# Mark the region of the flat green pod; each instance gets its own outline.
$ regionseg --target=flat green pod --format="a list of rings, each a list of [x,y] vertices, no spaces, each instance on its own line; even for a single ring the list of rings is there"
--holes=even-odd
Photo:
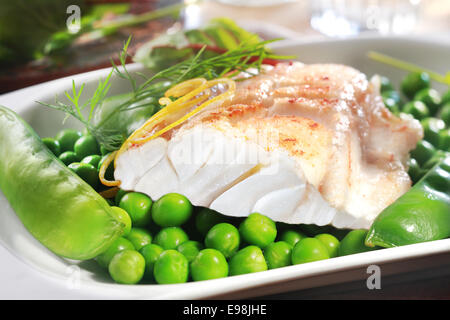
[[[45,246],[57,255],[71,259],[82,260],[90,259],[105,251],[112,242],[122,234],[124,226],[114,218],[111,207],[97,192],[63,164],[60,160],[53,155],[30,126],[15,113],[7,108],[0,106],[0,188],[6,197],[19,218],[31,234]]]

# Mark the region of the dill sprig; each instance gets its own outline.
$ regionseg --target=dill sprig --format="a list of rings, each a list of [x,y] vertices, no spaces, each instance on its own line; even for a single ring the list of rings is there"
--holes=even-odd
[[[38,101],[36,102],[42,105],[48,107],[64,112],[66,115],[63,121],[64,123],[70,115],[84,124],[89,131],[93,130],[90,124],[96,107],[100,105],[106,97],[111,85],[110,80],[113,73],[113,69],[104,80],[100,80],[96,89],[92,97],[82,104],[79,102],[85,86],[84,82],[79,89],[76,88],[75,81],[72,79],[72,92],[65,91],[65,95],[72,104],[67,104],[62,102],[55,97],[55,104],[50,104]],[[83,115],[83,110],[88,106],[90,107],[89,114],[87,118]]]
[[[127,137],[124,133],[107,127],[107,123],[121,112],[127,111],[137,108],[148,107],[148,104],[135,106],[138,102],[150,98],[157,102],[170,87],[182,82],[193,78],[202,77],[208,80],[226,76],[230,77],[253,68],[259,71],[265,59],[292,59],[292,57],[274,55],[266,49],[266,45],[278,39],[253,43],[241,43],[238,48],[210,58],[203,58],[206,46],[202,48],[194,56],[148,77],[140,73],[136,74],[145,79],[139,86],[134,76],[130,74],[126,66],[126,62],[128,55],[128,48],[131,40],[130,36],[119,55],[120,67],[112,61],[112,70],[105,79],[100,81],[92,97],[83,104],[79,102],[84,88],[84,84],[77,90],[74,82],[72,82],[72,93],[66,92],[65,95],[72,104],[67,104],[57,100],[55,104],[39,103],[45,106],[65,112],[67,117],[72,116],[81,122],[103,147],[110,151],[118,149]],[[94,125],[91,121],[96,109],[100,106],[106,97],[109,89],[112,74],[129,81],[132,91],[131,97],[126,101],[118,106],[100,121]],[[89,117],[84,117],[82,111],[89,106]]]

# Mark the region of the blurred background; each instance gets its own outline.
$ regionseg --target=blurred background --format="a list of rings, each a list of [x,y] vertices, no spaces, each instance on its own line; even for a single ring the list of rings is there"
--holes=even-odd
[[[450,43],[450,0],[246,0],[107,0],[0,0],[0,94],[49,80],[110,66],[112,57],[117,64],[117,54],[131,34],[133,39],[128,50],[130,56],[127,61],[132,63],[132,57],[138,49],[161,35],[174,33],[180,30],[200,28],[216,17],[227,17],[232,19],[240,26],[259,35],[262,39],[282,38],[303,41],[349,37],[358,37],[372,34],[422,36]]]

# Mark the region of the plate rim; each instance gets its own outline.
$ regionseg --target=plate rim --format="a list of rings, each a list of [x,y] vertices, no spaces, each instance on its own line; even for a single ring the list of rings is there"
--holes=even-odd
[[[83,285],[88,291],[94,289],[99,298],[105,297],[101,292],[110,290],[117,287],[125,289],[118,295],[112,298],[134,298],[146,299],[145,293],[159,287],[163,291],[167,288],[176,294],[166,294],[162,299],[204,299],[237,291],[271,284],[280,281],[287,281],[357,268],[370,264],[393,262],[405,260],[412,258],[429,256],[441,253],[450,252],[450,239],[439,240],[399,247],[385,249],[342,257],[337,257],[332,260],[324,260],[302,265],[295,265],[263,272],[230,277],[202,282],[193,282],[173,285],[143,284],[130,286],[111,283],[103,283],[82,279]],[[0,104],[17,99],[24,96],[28,97],[21,107],[13,109],[17,114],[36,107],[24,107],[34,99],[34,93],[42,93],[42,88],[56,90],[70,86],[73,80],[79,83],[96,81],[100,77],[106,76],[113,68],[109,67],[56,79],[0,95]],[[444,48],[450,48],[450,43],[441,43],[433,39],[416,37],[394,36],[389,37],[383,36],[364,36],[360,37],[341,39],[321,39],[304,41],[300,39],[296,40],[289,39],[272,46],[274,50],[306,46],[313,44],[329,45],[331,43],[341,43],[359,41],[401,41],[430,44]],[[52,272],[45,272],[11,250],[1,241],[2,247],[6,248],[13,256],[31,268],[39,271],[48,276]],[[133,63],[126,66],[131,72],[144,68],[140,63]],[[191,292],[194,285],[198,295],[183,296],[183,292]],[[64,289],[64,279],[54,279],[61,284],[61,288]],[[329,262],[334,261],[334,267],[330,271]],[[224,287],[229,289],[224,291]]]

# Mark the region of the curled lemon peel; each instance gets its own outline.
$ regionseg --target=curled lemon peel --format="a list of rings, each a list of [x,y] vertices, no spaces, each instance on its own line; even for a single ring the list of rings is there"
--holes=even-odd
[[[103,177],[109,164],[114,160],[114,166],[116,166],[116,162],[119,155],[126,151],[132,145],[139,145],[156,138],[184,122],[208,106],[218,101],[227,99],[232,97],[236,89],[236,84],[232,79],[226,78],[221,78],[208,81],[203,78],[194,78],[181,83],[171,88],[165,92],[165,96],[159,100],[160,104],[165,106],[144,123],[143,125],[130,135],[128,139],[124,142],[119,150],[112,153],[110,155],[101,166],[99,176],[102,183],[108,186],[119,186],[121,181],[108,181]],[[199,105],[177,120],[151,135],[148,135],[154,128],[168,117],[179,111],[188,110],[197,105]],[[211,88],[220,84],[226,85],[228,89],[211,99]],[[171,97],[179,98],[173,101],[169,98]]]
[[[200,105],[176,121],[166,126],[152,135],[146,137],[144,136],[149,132],[145,130],[151,126],[153,129],[157,123],[150,118],[143,126],[132,134],[128,140],[128,144],[139,145],[154,139],[184,122],[211,104],[217,101],[226,99],[232,96],[235,91],[235,82],[232,80],[227,78],[223,78],[207,81],[204,79],[201,78],[197,79],[193,79],[182,83],[170,89],[166,92],[165,96],[177,96],[181,93],[182,97],[167,105],[163,110],[167,110],[169,114],[200,104]],[[219,84],[227,84],[228,87],[226,91],[210,99],[208,99],[211,93],[209,89]],[[200,85],[201,81],[194,80],[205,80],[205,82],[196,88],[192,88],[196,83]]]
[[[165,93],[165,97],[179,97],[184,96],[189,93],[207,83],[207,80],[204,78],[195,78],[183,82],[168,89]]]
[[[160,105],[164,105],[164,106],[169,104],[173,101],[171,100],[170,99],[166,97],[161,97],[163,98],[160,98],[158,102],[159,102]]]
[[[105,174],[108,167],[114,160],[116,156],[117,152],[118,151],[115,151],[110,154],[107,157],[100,167],[99,174],[99,178],[102,184],[108,186],[112,187],[116,187],[120,185],[122,181],[118,180],[110,181],[105,178]]]
[[[155,138],[163,134],[186,120],[197,112],[194,112],[195,110],[192,111],[181,118],[174,122],[166,126],[152,135],[147,137],[130,140],[130,143],[136,145],[142,144]],[[187,108],[187,107],[191,107],[202,102],[208,98],[209,97],[209,93],[205,95],[194,99],[190,101],[188,105],[184,106]]]
[[[203,78],[194,78],[174,86],[166,91],[164,97],[160,98],[159,101],[160,104],[166,106],[173,102],[170,97],[178,98],[184,96],[203,85],[208,81]],[[178,101],[183,103],[185,99]],[[193,95],[189,95],[189,96],[185,98],[189,98]]]
[[[181,83],[166,91],[165,96],[166,100],[162,102],[168,102],[169,98],[168,98],[171,94],[175,97],[184,92],[185,94],[178,99],[172,102],[172,101],[165,107],[156,113],[139,128],[127,139],[119,150],[119,154],[123,152],[132,143],[129,143],[138,137],[146,134],[166,117],[176,112],[185,108],[192,107],[194,104],[188,100],[190,100],[201,93],[205,89],[206,79],[202,78],[196,78]],[[192,88],[195,83],[198,87],[186,93],[187,89]]]

